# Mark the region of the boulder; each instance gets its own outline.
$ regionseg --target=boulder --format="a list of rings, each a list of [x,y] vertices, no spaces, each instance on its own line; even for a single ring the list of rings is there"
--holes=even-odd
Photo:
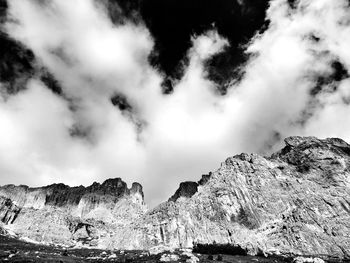
[[[177,261],[181,258],[178,255],[174,254],[163,254],[160,259],[161,262],[170,262]]]
[[[296,257],[293,261],[293,263],[325,263],[325,261],[319,258],[303,257]]]

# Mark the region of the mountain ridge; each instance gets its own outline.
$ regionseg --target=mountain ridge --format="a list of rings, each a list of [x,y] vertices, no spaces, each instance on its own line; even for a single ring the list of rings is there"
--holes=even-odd
[[[285,139],[285,147],[268,157],[243,153],[227,158],[216,171],[203,176],[198,182],[184,182],[169,200],[149,210],[144,207],[142,185],[136,184],[128,192],[119,180],[120,189],[123,194],[119,199],[100,198],[97,207],[91,207],[91,202],[83,203],[80,208],[88,206],[87,213],[76,213],[76,209],[64,209],[55,205],[60,203],[60,199],[51,209],[43,208],[20,211],[16,217],[4,216],[4,210],[17,212],[17,207],[13,207],[10,202],[0,201],[0,219],[14,232],[38,241],[58,242],[38,226],[33,232],[33,221],[23,220],[22,212],[31,218],[37,218],[44,211],[60,222],[59,227],[67,232],[61,242],[72,245],[83,244],[87,246],[110,249],[150,249],[156,246],[162,246],[170,248],[192,248],[199,244],[230,244],[243,250],[252,255],[265,254],[325,255],[331,257],[350,258],[350,205],[350,145],[339,138],[318,139],[314,137],[305,137],[293,136]],[[69,226],[66,221],[67,216],[72,218]],[[79,200],[95,200],[95,197]],[[25,226],[16,228],[19,222]],[[0,196],[4,194],[0,187]],[[47,224],[44,219],[43,226]]]

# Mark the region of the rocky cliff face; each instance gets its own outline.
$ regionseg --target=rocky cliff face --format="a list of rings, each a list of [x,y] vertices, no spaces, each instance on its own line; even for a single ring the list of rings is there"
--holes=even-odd
[[[11,199],[6,198],[2,196],[0,196],[0,216],[1,222],[2,222],[6,224],[11,224],[14,222],[18,215],[21,210],[20,207],[16,206],[12,201]]]
[[[186,187],[181,186],[173,198],[145,214],[132,228],[125,231],[132,233],[128,241],[123,239],[122,243],[128,242],[136,247],[149,247],[160,244],[172,247],[190,247],[197,243],[222,244],[229,243],[242,248],[251,254],[264,253],[288,253],[314,255],[330,255],[348,258],[350,249],[350,176],[349,171],[350,155],[350,145],[339,139],[320,140],[312,137],[290,137],[285,140],[286,146],[280,151],[269,157],[264,157],[254,154],[241,154],[227,159],[218,170],[204,177],[195,194],[192,187],[187,194],[182,194]]]
[[[129,224],[145,212],[146,208],[144,204],[142,186],[135,182],[129,190],[127,186],[120,178],[106,180],[103,184],[95,183],[88,187],[70,187],[63,184],[56,184],[39,188],[30,188],[26,186],[21,186],[7,185],[0,188],[0,220],[7,225],[8,229],[22,236],[30,238],[37,241],[51,243],[57,243],[67,245],[75,245],[78,243],[88,243],[94,246],[100,247],[104,247],[105,239],[109,239],[109,231]]]
[[[37,189],[9,186],[3,187],[0,192],[4,198],[0,200],[0,217],[19,233],[40,240],[59,241],[58,234],[68,237],[72,240],[85,240],[89,245],[107,248],[146,249],[159,245],[171,247],[191,247],[195,244],[231,244],[239,247],[251,254],[264,253],[286,253],[314,255],[329,255],[350,258],[350,145],[339,139],[328,139],[322,140],[312,137],[290,137],[285,140],[286,145],[283,149],[269,157],[264,157],[254,154],[241,154],[228,158],[217,171],[204,175],[200,181],[182,183],[174,195],[166,202],[147,212],[143,208],[143,195],[141,185],[135,184],[130,190],[119,180],[85,188],[68,188],[62,185],[58,185]],[[10,189],[17,189],[16,194]],[[48,225],[46,221],[55,222]],[[59,195],[64,192],[64,197]]]

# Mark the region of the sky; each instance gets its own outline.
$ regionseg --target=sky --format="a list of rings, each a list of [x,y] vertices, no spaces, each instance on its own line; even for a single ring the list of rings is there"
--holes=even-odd
[[[285,137],[295,135],[326,137],[339,137],[350,142],[350,50],[350,3],[345,0],[276,0],[264,1],[242,0],[203,1],[143,0],[134,1],[52,0],[0,0],[1,29],[0,43],[0,185],[13,183],[39,186],[55,183],[64,183],[70,185],[89,185],[109,178],[120,177],[130,185],[135,180],[143,185],[146,201],[151,207],[168,199],[183,181],[198,181],[202,175],[217,169],[226,158],[242,152],[254,152],[267,155],[280,148]]]

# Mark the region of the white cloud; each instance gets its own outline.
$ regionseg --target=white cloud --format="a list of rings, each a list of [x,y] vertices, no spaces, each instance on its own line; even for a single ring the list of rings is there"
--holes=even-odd
[[[322,0],[318,1],[300,0],[298,10],[291,10],[286,0],[272,0],[268,13],[271,23],[268,31],[254,38],[246,50],[251,55],[243,80],[232,87],[225,97],[217,96],[213,83],[207,79],[204,64],[205,59],[222,50],[228,43],[214,31],[192,38],[193,46],[188,52],[189,63],[184,76],[176,86],[173,95],[162,95],[160,85],[162,76],[148,64],[147,58],[153,47],[153,41],[147,29],[142,25],[129,24],[118,26],[112,25],[103,8],[91,0],[60,1],[10,0],[10,13],[19,23],[9,22],[7,26],[9,34],[30,47],[43,64],[47,66],[61,84],[66,96],[74,102],[75,111],[71,111],[69,102],[47,90],[38,80],[31,80],[27,90],[0,102],[0,127],[2,132],[0,147],[8,154],[0,156],[0,183],[22,183],[37,185],[59,182],[85,185],[111,177],[121,177],[129,183],[136,180],[144,185],[147,199],[152,205],[169,197],[182,180],[199,180],[201,174],[217,168],[226,157],[241,152],[268,152],[267,144],[277,145],[280,141],[271,141],[275,131],[284,136],[295,134],[307,134],[319,136],[340,136],[350,141],[348,119],[349,107],[342,102],[349,97],[349,83],[347,79],[340,83],[338,91],[334,95],[324,94],[317,99],[324,105],[303,127],[294,123],[308,106],[310,98],[309,92],[314,84],[314,75],[330,72],[330,61],[338,57],[345,66],[350,67],[350,54],[348,50],[350,25],[345,21],[350,14],[345,1]],[[132,120],[120,112],[110,102],[110,97],[116,92],[125,94],[132,106],[135,117],[147,124],[140,135]],[[72,137],[69,132],[76,125],[90,134],[88,138]],[[306,37],[312,33],[320,37],[321,41],[316,43]]]

